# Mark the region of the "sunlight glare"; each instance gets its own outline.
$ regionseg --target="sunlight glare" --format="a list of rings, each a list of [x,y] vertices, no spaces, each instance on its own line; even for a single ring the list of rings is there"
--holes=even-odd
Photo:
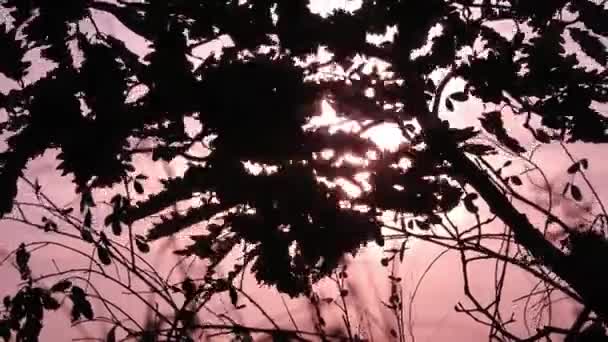
[[[309,7],[312,12],[318,14],[323,17],[327,17],[332,12],[337,9],[341,9],[350,12],[354,11],[358,9],[362,6],[362,0],[310,0],[310,4]]]
[[[246,160],[243,164],[243,165],[248,172],[253,175],[263,175],[261,174],[267,175],[272,174],[278,171],[278,167],[273,165],[269,165],[247,161]]]
[[[337,113],[333,107],[324,99],[321,103],[321,111],[320,115],[312,117],[303,129],[312,130],[322,127],[329,127],[329,132],[332,133],[339,131],[350,132],[357,132],[361,130],[361,126],[358,122],[341,117]],[[382,123],[366,131],[362,136],[369,139],[381,149],[389,151],[395,151],[402,144],[407,141],[406,140],[400,129],[396,124],[388,123]]]
[[[311,128],[315,128],[325,126],[330,126],[338,124],[342,121],[338,116],[336,112],[326,100],[321,101],[321,114],[312,118],[306,126],[305,124],[305,129],[310,127]]]
[[[335,154],[333,150],[329,149],[324,149],[326,150],[321,151],[321,158],[327,160],[333,158]]]
[[[363,191],[360,187],[349,180],[344,178],[338,178],[335,182],[335,184],[339,186],[344,190],[346,194],[352,198],[356,198],[362,195]]]
[[[363,137],[367,137],[371,140],[381,149],[389,151],[396,151],[400,145],[407,141],[406,140],[401,131],[399,127],[395,124],[388,123],[384,123],[370,129],[362,135]]]
[[[309,121],[303,128],[306,130],[313,130],[322,127],[329,127],[329,132],[334,133],[339,131],[350,132],[355,132],[360,129],[360,125],[355,121],[344,118],[339,116],[331,105],[324,99],[321,103],[321,114],[313,117]]]

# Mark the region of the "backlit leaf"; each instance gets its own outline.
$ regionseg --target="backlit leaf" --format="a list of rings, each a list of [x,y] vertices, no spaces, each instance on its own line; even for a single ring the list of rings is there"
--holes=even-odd
[[[512,184],[516,186],[521,186],[523,184],[521,180],[518,176],[512,176],[508,178]]]
[[[238,300],[238,295],[237,290],[233,287],[235,286],[230,286],[229,289],[229,295],[231,302],[233,306],[237,306]]]
[[[106,342],[116,342],[116,326],[113,326],[108,332],[106,336]]]
[[[579,162],[575,162],[567,169],[567,173],[569,174],[573,174],[579,171],[580,169],[580,164]]]
[[[448,109],[450,111],[454,111],[454,105],[451,99],[449,97],[445,99],[445,103],[446,109]]]
[[[136,246],[140,252],[144,253],[148,253],[150,251],[150,247],[149,246],[146,242],[139,239],[135,239],[135,242]]]
[[[452,93],[449,97],[453,100],[461,102],[467,101],[468,99],[468,94],[464,92],[454,92],[456,93]]]
[[[109,265],[111,264],[111,260],[109,252],[105,247],[99,246],[97,248],[97,253],[100,261],[105,265]]]
[[[63,292],[70,288],[72,285],[72,283],[70,281],[66,280],[61,280],[53,285],[50,290],[52,292]]]
[[[142,184],[140,183],[142,182],[135,181],[133,184],[135,190],[138,194],[142,194],[144,193],[144,189]]]
[[[582,199],[582,195],[581,191],[579,187],[573,184],[571,184],[570,187],[570,192],[573,199],[577,201],[581,201]]]

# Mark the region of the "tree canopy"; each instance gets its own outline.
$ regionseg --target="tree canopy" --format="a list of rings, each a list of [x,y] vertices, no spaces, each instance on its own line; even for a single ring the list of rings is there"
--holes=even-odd
[[[201,204],[181,213],[167,214],[136,242],[142,245],[172,235],[194,225],[206,225],[206,232],[192,237],[193,243],[177,254],[198,256],[217,264],[241,241],[256,246],[246,255],[258,280],[292,296],[310,292],[312,284],[334,272],[345,252],[353,253],[369,242],[384,244],[382,214],[389,211],[406,218],[402,223],[425,232],[442,222],[442,215],[462,204],[473,214],[479,210],[474,202],[480,199],[513,231],[516,242],[569,286],[598,316],[608,320],[608,294],[605,281],[591,281],[592,270],[572,264],[569,252],[552,243],[510,201],[503,188],[521,183],[518,177],[499,178],[481,161],[497,153],[495,146],[474,140],[480,132],[473,127],[457,129],[439,117],[442,111],[450,112],[469,99],[483,103],[483,111],[469,114],[478,117],[483,130],[513,154],[525,154],[527,149],[510,134],[502,119],[505,112],[526,118],[524,126],[539,143],[608,143],[608,118],[602,111],[608,103],[608,24],[606,1],[586,0],[533,1],[501,0],[365,0],[353,11],[337,9],[324,16],[312,10],[308,0],[208,1],[155,0],[77,1],[2,0],[0,4],[10,20],[0,26],[0,72],[16,85],[0,97],[0,108],[5,114],[0,128],[8,146],[0,155],[0,211],[6,215],[13,212],[18,183],[28,162],[50,149],[58,149],[59,169],[73,180],[82,199],[80,209],[85,221],[81,236],[95,246],[106,243],[103,236],[91,235],[90,211],[98,190],[114,191],[113,210],[104,223],[117,235],[124,234],[123,227],[171,208],[178,201],[199,198]],[[147,173],[133,166],[134,155],[151,152],[153,160],[185,159],[189,165],[183,175],[163,180],[163,190],[148,194],[142,185]],[[136,55],[125,38],[108,34],[97,26],[99,13],[108,14],[149,43],[150,53]],[[398,126],[406,140],[395,150],[381,149],[361,133],[386,122]],[[320,114],[322,101],[334,107],[343,119],[358,123],[355,131],[306,126],[312,118]],[[26,56],[37,53],[54,67],[39,79],[27,79],[36,63]],[[230,41],[220,53],[199,57],[194,51],[224,38]],[[343,178],[362,190],[357,197],[330,183]],[[135,203],[118,187],[125,183],[148,198]],[[462,79],[465,87],[446,95],[448,81]],[[338,160],[347,153],[364,161],[355,165]],[[193,121],[202,127],[192,135],[188,130]],[[204,154],[191,152],[196,144],[204,146]],[[370,174],[365,183],[356,178],[360,173]],[[154,142],[151,148],[140,148],[142,141]],[[323,46],[326,62],[316,58]],[[396,167],[402,159],[410,161],[408,167]],[[326,150],[334,151],[334,157],[320,157]],[[378,44],[369,37],[384,36]],[[262,169],[252,173],[249,163]],[[146,89],[135,97],[134,89]]]

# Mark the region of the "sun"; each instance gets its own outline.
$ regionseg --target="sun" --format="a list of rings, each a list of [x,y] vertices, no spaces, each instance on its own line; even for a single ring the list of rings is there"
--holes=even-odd
[[[319,115],[313,116],[304,127],[306,129],[313,129],[323,127],[328,127],[330,133],[341,131],[352,133],[356,133],[361,131],[361,123],[357,121],[348,119],[346,115],[340,115],[335,110],[327,101],[323,100],[321,103],[321,111]],[[365,131],[361,136],[369,139],[379,148],[383,150],[392,151],[397,150],[400,145],[406,142],[405,138],[397,124],[388,123],[381,123]]]

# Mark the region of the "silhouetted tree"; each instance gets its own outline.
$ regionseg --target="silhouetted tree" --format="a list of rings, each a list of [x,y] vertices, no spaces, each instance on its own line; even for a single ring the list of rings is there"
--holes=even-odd
[[[496,146],[474,140],[481,133],[472,128],[455,129],[439,117],[439,111],[454,111],[459,104],[472,98],[484,104],[484,112],[476,113],[484,130],[501,146],[518,157],[527,151],[506,129],[501,116],[507,111],[526,118],[525,127],[539,143],[608,142],[608,119],[598,111],[608,100],[606,37],[608,17],[605,1],[589,0],[532,1],[494,0],[364,1],[355,11],[336,10],[324,17],[311,11],[308,0],[208,1],[148,0],[140,2],[64,1],[59,4],[41,1],[1,0],[9,16],[0,33],[0,72],[17,84],[0,101],[7,118],[0,124],[8,146],[1,156],[0,209],[5,216],[14,210],[18,182],[28,162],[50,149],[58,149],[59,168],[72,178],[81,197],[81,238],[95,246],[100,263],[111,264],[114,253],[102,227],[93,227],[92,207],[99,189],[115,192],[105,224],[118,236],[128,226],[129,242],[144,252],[149,241],[169,237],[193,225],[206,224],[206,233],[193,236],[193,244],[176,253],[197,256],[217,265],[240,242],[255,246],[245,254],[258,281],[293,296],[311,293],[311,285],[334,272],[345,252],[353,253],[371,240],[383,246],[381,213],[392,211],[401,218],[413,217],[399,229],[424,231],[445,224],[445,214],[462,204],[477,216],[479,199],[510,229],[506,235],[527,252],[528,262],[556,275],[555,285],[562,286],[604,322],[608,317],[608,279],[600,270],[608,250],[601,234],[576,230],[545,211],[570,237],[563,248],[553,242],[509,201],[522,181],[518,176],[502,177],[485,159],[496,152]],[[48,292],[31,284],[9,303],[15,311],[0,327],[4,337],[9,329],[30,333],[23,341],[36,339],[43,308],[56,307]],[[183,175],[163,180],[163,189],[136,203],[129,194],[129,188],[142,195],[147,174],[133,166],[133,155],[150,152],[154,160],[185,159],[189,164]],[[108,35],[97,24],[99,11],[110,15],[149,43],[152,51],[143,57],[133,53],[124,37]],[[338,131],[305,125],[319,113],[322,100],[359,125],[359,131]],[[359,133],[385,123],[396,124],[407,141],[394,151],[382,150]],[[73,317],[93,317],[81,288],[63,283],[60,291],[69,291],[74,305]],[[27,81],[32,65],[24,56],[35,50],[54,68],[38,80]],[[165,214],[144,237],[131,234],[131,224],[159,213]],[[198,58],[193,51],[221,38],[232,40],[220,53]],[[343,188],[326,185],[320,178],[332,181],[345,179],[362,188],[362,194],[353,198]],[[182,213],[166,213],[176,202],[195,198],[201,203]],[[24,280],[30,279],[25,248],[17,251],[17,263]],[[340,163],[336,160],[347,153],[368,160],[362,165]],[[370,34],[383,35],[393,28],[397,34],[376,45],[368,39]],[[310,61],[322,45],[331,54],[328,62]],[[446,95],[448,83],[454,79],[464,80],[464,88]],[[586,170],[588,161],[573,160],[572,174]],[[582,200],[581,189],[571,182],[569,192],[576,201]],[[356,178],[361,172],[369,172],[369,190]],[[183,285],[186,298],[195,298],[201,291]],[[187,122],[199,122],[201,130],[188,134]],[[505,21],[513,31],[507,34],[495,27]],[[195,154],[191,147],[204,144],[204,154]],[[334,158],[319,157],[324,150],[335,151]],[[394,165],[406,158],[411,165],[402,169]],[[604,334],[599,322],[589,334]],[[261,167],[261,173],[252,172],[246,163]],[[146,90],[133,100],[134,88]],[[141,141],[152,142],[152,148],[141,148]],[[540,338],[556,331],[546,330],[534,338]],[[501,329],[502,338],[515,339]],[[62,229],[44,224],[49,231]]]

